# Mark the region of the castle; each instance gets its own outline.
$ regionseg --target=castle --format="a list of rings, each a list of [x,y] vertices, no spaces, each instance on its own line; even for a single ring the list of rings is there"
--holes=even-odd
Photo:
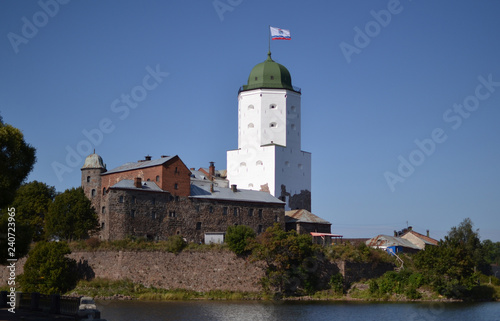
[[[101,157],[95,153],[88,156],[82,168],[82,188],[96,210],[101,227],[99,237],[104,240],[124,239],[128,236],[138,236],[156,240],[165,239],[172,235],[181,235],[191,242],[222,242],[227,226],[243,224],[251,227],[258,234],[277,222],[285,229],[285,210],[300,209],[311,211],[311,154],[301,150],[301,89],[292,86],[290,73],[284,66],[273,61],[269,52],[267,59],[253,68],[248,79],[247,85],[241,87],[238,96],[238,149],[227,152],[227,171],[216,171],[213,162],[208,169],[189,169],[178,156],[162,156],[158,160],[148,156],[143,160],[125,164],[108,171]],[[221,172],[227,172],[227,179]]]

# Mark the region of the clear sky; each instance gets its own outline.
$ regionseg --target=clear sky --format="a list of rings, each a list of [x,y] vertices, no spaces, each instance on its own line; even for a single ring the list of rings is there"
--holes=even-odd
[[[332,222],[332,231],[348,237],[369,237],[392,233],[409,225],[423,234],[429,228],[431,236],[439,239],[466,217],[471,218],[483,239],[500,240],[500,125],[500,40],[500,1],[387,1],[276,1],[248,0],[162,1],[2,0],[0,5],[0,114],[6,122],[22,130],[26,140],[37,149],[37,162],[28,179],[45,182],[60,191],[80,185],[80,170],[85,156],[95,148],[110,169],[145,156],[179,155],[188,167],[207,167],[212,160],[218,169],[226,168],[226,151],[237,148],[237,91],[244,85],[253,66],[265,60],[268,48],[268,25],[291,30],[292,41],[272,41],[272,58],[290,69],[294,86],[302,87],[302,148],[312,153],[312,212]]]

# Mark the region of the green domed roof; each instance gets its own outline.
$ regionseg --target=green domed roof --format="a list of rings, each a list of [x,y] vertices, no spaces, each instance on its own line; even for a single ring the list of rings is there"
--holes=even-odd
[[[252,70],[248,79],[248,83],[242,87],[242,91],[265,88],[269,88],[286,89],[300,92],[300,89],[293,87],[290,73],[286,67],[272,60],[270,51],[268,54],[268,58],[263,62],[256,65]]]

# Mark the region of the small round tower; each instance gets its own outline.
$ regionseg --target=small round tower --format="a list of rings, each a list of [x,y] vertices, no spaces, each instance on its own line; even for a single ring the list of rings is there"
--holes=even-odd
[[[82,174],[81,179],[81,186],[83,189],[85,194],[91,201],[97,213],[99,213],[100,203],[103,192],[101,189],[101,179],[100,175],[106,171],[106,167],[101,157],[94,152],[94,153],[86,157],[83,167],[81,169]]]

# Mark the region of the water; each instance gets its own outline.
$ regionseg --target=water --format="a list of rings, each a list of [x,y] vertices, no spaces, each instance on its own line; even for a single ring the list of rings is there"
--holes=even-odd
[[[283,302],[279,303],[254,301],[188,301],[156,302],[132,301],[97,301],[98,307],[102,313],[102,317],[110,321],[143,321],[198,320],[222,321],[231,320],[276,320],[280,321],[319,320],[347,320],[351,321],[384,320],[439,321],[443,320],[464,321],[477,320],[500,321],[500,302],[474,303],[442,303],[438,302],[426,303],[371,303],[349,302],[303,302]]]

